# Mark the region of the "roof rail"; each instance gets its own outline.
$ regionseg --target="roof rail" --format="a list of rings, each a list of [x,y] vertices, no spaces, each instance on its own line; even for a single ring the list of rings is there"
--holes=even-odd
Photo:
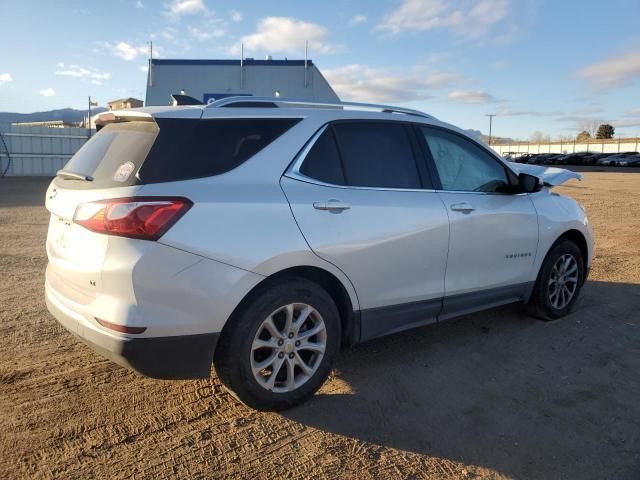
[[[238,103],[247,103],[251,104],[260,103],[269,103],[279,105],[295,107],[331,108],[340,109],[345,109],[345,107],[352,107],[355,109],[370,110],[374,110],[386,113],[398,113],[428,118],[435,118],[425,113],[417,110],[393,106],[363,103],[353,102],[322,102],[299,99],[275,97],[243,96],[233,96],[224,98],[208,103],[205,108],[215,108],[226,107]],[[250,106],[255,108],[255,105]]]

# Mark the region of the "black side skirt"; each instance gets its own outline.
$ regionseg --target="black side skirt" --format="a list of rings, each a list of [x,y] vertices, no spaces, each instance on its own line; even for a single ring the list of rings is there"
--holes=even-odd
[[[529,300],[534,285],[534,281],[521,284],[513,285],[464,294],[429,300],[382,307],[362,310],[354,313],[355,323],[359,323],[360,336],[358,341],[362,342],[378,337],[456,317],[477,311],[483,310],[510,303],[525,302]],[[355,325],[356,331],[358,330],[358,325]]]

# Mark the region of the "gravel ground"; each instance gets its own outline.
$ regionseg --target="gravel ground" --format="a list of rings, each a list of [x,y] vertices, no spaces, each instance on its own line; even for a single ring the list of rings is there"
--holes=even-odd
[[[48,313],[43,301],[44,247],[48,216],[42,205],[46,182],[41,179],[0,179],[0,478],[141,478],[158,477],[229,478],[427,478],[640,479],[640,170],[632,172],[586,172],[583,183],[574,182],[557,190],[575,197],[587,207],[598,238],[592,273],[574,313],[560,321],[544,323],[526,317],[517,306],[503,307],[370,342],[342,354],[329,381],[311,402],[283,414],[255,412],[238,403],[222,389],[214,373],[209,380],[165,382],[146,379],[106,361],[67,334]]]

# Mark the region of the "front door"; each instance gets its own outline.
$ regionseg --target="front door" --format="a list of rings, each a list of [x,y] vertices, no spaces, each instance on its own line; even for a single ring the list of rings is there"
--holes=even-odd
[[[435,127],[421,127],[440,183],[439,194],[447,210],[450,222],[449,252],[445,280],[445,298],[441,318],[474,310],[481,306],[485,307],[522,299],[530,281],[531,271],[537,250],[538,234],[537,214],[528,194],[516,193],[511,185],[515,179],[501,162],[482,147],[456,133]]]

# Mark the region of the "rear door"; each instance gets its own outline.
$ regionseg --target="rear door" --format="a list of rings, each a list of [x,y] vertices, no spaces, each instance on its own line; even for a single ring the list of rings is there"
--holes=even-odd
[[[282,186],[301,230],[310,246],[316,254],[340,268],[354,284],[362,310],[362,339],[369,338],[420,323],[427,323],[434,320],[441,306],[448,241],[448,218],[441,200],[433,190],[425,164],[416,161],[417,140],[411,127],[401,122],[373,122],[350,121],[334,123],[323,128],[301,154],[291,170],[282,180]]]
[[[416,127],[426,144],[433,175],[438,183],[438,195],[442,198],[450,219],[450,234],[449,251],[445,282],[445,297],[441,319],[485,306],[521,299],[529,281],[537,249],[538,233],[537,213],[528,194],[518,193],[513,185],[517,177],[508,171],[502,163],[481,146],[459,134],[440,127]]]

